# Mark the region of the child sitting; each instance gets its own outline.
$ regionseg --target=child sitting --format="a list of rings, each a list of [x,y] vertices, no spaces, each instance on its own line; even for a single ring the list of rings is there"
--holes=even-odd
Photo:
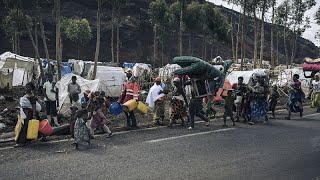
[[[228,124],[227,126],[226,122],[227,117],[230,117],[233,123],[233,126],[235,126],[235,123],[233,115],[234,103],[234,101],[236,98],[233,93],[233,89],[229,89],[227,95],[228,96],[223,96],[223,98],[225,101],[225,109],[223,119],[224,119],[224,123],[223,127],[228,127]]]

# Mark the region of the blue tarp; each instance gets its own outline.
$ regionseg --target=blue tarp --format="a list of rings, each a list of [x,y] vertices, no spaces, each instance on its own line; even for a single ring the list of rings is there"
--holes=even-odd
[[[123,65],[124,68],[133,68],[135,64],[136,63],[130,63],[124,62]]]
[[[61,65],[61,75],[63,76],[67,74],[72,73],[72,70],[73,64],[68,62],[62,62]],[[48,64],[48,60],[46,59],[40,59],[42,60],[42,64],[44,68],[46,68]],[[56,64],[56,61],[55,60],[51,60],[51,63]],[[55,71],[53,68],[53,74],[55,73],[54,70]]]

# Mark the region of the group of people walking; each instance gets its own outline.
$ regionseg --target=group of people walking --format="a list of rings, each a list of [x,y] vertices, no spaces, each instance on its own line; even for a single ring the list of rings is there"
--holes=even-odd
[[[165,101],[167,94],[171,91],[172,97],[170,103],[169,127],[173,126],[177,120],[181,120],[181,125],[185,125],[186,122],[190,122],[189,130],[195,129],[195,116],[205,121],[206,126],[210,125],[209,115],[211,112],[216,113],[214,109],[215,103],[213,97],[217,94],[209,95],[204,98],[197,95],[195,87],[191,85],[191,93],[189,99],[184,88],[192,82],[189,80],[184,80],[183,77],[175,77],[172,81],[173,88],[162,82],[160,77],[156,77],[154,84],[150,89],[146,101],[153,113],[153,118],[155,125],[159,125],[164,122],[165,114]],[[232,85],[232,89],[223,89],[228,92],[223,96],[224,102],[223,126],[227,126],[227,118],[231,119],[234,126],[242,119],[244,123],[248,123],[252,125],[259,119],[264,118],[265,123],[269,122],[268,111],[272,111],[272,116],[269,118],[275,118],[275,111],[280,95],[277,86],[269,87],[269,80],[267,75],[262,73],[254,73],[246,85],[243,77],[238,77],[238,82]],[[78,144],[84,142],[90,143],[96,129],[100,129],[107,133],[107,137],[112,137],[113,134],[109,128],[110,121],[106,117],[110,103],[106,97],[104,92],[92,92],[88,90],[83,91],[83,96],[80,100],[81,88],[77,81],[76,76],[72,76],[72,81],[68,86],[69,99],[71,104],[70,109],[70,132],[77,149]],[[23,146],[28,142],[26,136],[29,120],[36,119],[41,119],[39,115],[41,108],[38,98],[34,95],[35,86],[31,83],[27,83],[25,87],[26,94],[20,98],[20,114],[22,127],[17,137],[16,143],[16,147]],[[59,103],[59,90],[53,81],[53,77],[49,75],[48,80],[43,87],[44,98],[46,109],[46,118],[53,126],[60,126],[57,116],[57,107]],[[303,112],[302,100],[305,96],[302,90],[299,75],[295,74],[290,85],[289,96],[287,105],[288,113],[287,119],[291,118],[292,113],[298,113],[302,118]],[[127,80],[123,86],[123,90],[117,102],[123,104],[132,99],[138,101],[142,100],[139,96],[140,87],[133,76],[130,69],[126,71]],[[317,108],[320,113],[320,74],[315,74],[312,86],[312,106]],[[133,128],[137,127],[137,121],[134,111],[125,112],[127,128]],[[46,140],[45,136],[40,134],[41,140]],[[204,99],[207,105],[204,109],[203,107]]]

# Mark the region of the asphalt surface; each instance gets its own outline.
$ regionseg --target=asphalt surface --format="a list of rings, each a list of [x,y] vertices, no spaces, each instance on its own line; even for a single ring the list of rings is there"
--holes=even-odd
[[[305,115],[302,119],[296,114],[289,120],[283,120],[285,112],[277,112],[278,119],[270,120],[270,124],[257,123],[253,126],[246,124],[238,123],[236,127],[222,128],[222,120],[214,120],[209,127],[205,127],[203,123],[196,124],[196,129],[191,131],[177,125],[171,128],[164,127],[116,133],[110,140],[104,136],[100,136],[94,139],[91,146],[81,146],[81,150],[74,150],[71,141],[64,140],[44,143],[40,142],[34,142],[23,148],[0,147],[0,179],[113,179],[188,179],[192,180],[201,179],[286,179],[290,180],[299,179],[305,180],[309,179],[320,180],[320,114],[316,114],[313,109],[305,108]],[[227,122],[231,126],[231,121]]]

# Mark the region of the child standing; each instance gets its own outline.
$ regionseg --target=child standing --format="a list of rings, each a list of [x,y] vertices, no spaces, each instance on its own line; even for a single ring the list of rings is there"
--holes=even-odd
[[[275,85],[274,85],[271,91],[271,95],[269,97],[269,108],[271,112],[272,110],[272,114],[271,118],[275,118],[275,109],[277,105],[278,100],[280,96],[278,91],[278,87]]]
[[[228,124],[227,126],[226,122],[227,117],[230,117],[233,123],[233,126],[235,126],[235,123],[233,115],[234,104],[234,100],[236,99],[233,93],[233,89],[229,89],[227,95],[228,96],[223,96],[223,99],[225,99],[225,109],[223,119],[224,119],[224,123],[223,127],[228,127]]]
[[[77,114],[78,108],[74,106],[71,106],[70,109],[71,110],[70,123],[69,122],[70,126],[70,132],[71,138],[74,138],[74,133],[75,123],[77,119]]]

